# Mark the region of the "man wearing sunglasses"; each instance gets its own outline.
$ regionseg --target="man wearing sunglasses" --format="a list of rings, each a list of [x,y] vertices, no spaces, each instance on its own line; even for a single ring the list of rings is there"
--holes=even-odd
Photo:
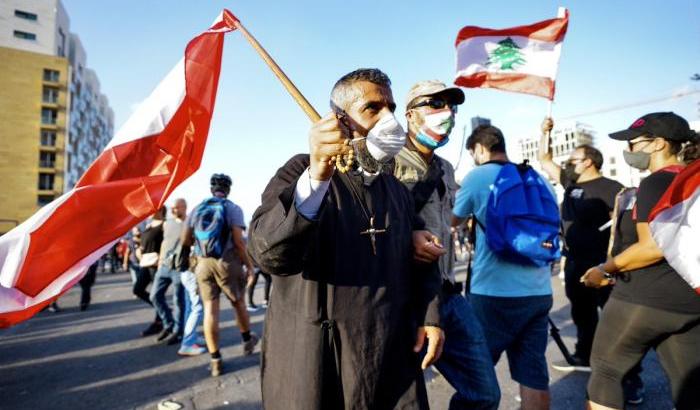
[[[420,81],[410,89],[406,101],[406,117],[408,128],[406,144],[395,158],[395,176],[411,190],[416,212],[426,222],[426,229],[438,236],[447,253],[438,259],[442,282],[442,295],[439,308],[446,337],[442,357],[434,364],[456,390],[450,402],[449,409],[497,409],[500,398],[500,391],[486,342],[480,325],[469,303],[462,294],[462,285],[455,280],[454,265],[454,247],[451,238],[451,220],[457,186],[452,164],[434,153],[437,148],[445,145],[454,126],[457,107],[465,101],[464,93],[459,88],[447,86],[440,81]]]
[[[565,268],[565,285],[566,293],[571,305],[571,315],[577,330],[576,351],[573,356],[575,363],[559,362],[553,364],[554,368],[561,371],[590,371],[590,356],[593,338],[598,321],[598,307],[602,307],[609,295],[610,288],[593,289],[585,287],[579,279],[588,269],[606,260],[610,231],[608,222],[614,206],[615,196],[623,187],[620,183],[602,176],[600,171],[603,164],[603,157],[600,151],[588,145],[582,145],[575,148],[562,168],[552,160],[552,153],[546,137],[553,129],[553,121],[547,117],[542,124],[543,137],[540,142],[539,159],[543,169],[552,179],[560,182],[565,190],[561,213],[564,240]]]

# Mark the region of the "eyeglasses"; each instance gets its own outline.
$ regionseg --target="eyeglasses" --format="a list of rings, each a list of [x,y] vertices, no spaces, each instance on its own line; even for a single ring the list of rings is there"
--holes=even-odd
[[[586,158],[571,158],[566,161],[565,160],[565,164],[572,164],[574,165],[582,162],[586,160]]]
[[[634,146],[639,143],[644,142],[650,142],[654,140],[653,138],[646,138],[634,142],[630,141],[628,141],[628,145],[629,151],[633,151]]]
[[[442,99],[430,99],[423,101],[413,105],[408,109],[412,109],[420,107],[428,106],[433,109],[442,109],[447,106],[451,109],[456,112],[457,110],[457,105],[448,103]]]

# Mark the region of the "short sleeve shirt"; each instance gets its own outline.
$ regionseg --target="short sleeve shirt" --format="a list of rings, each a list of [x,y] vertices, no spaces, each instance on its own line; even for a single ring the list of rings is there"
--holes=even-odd
[[[481,226],[477,224],[475,255],[472,268],[471,293],[489,296],[506,297],[517,297],[551,295],[550,268],[520,265],[503,260],[491,251],[486,241],[486,236]],[[478,166],[466,175],[456,196],[455,206],[453,212],[457,218],[466,218],[473,213],[481,225],[487,225],[486,217],[488,200],[494,183],[502,165],[492,163]]]
[[[246,226],[243,212],[241,208],[230,200],[226,199],[224,202],[225,213],[226,217],[226,222],[230,229],[232,227],[239,227],[246,230]],[[197,216],[199,209],[204,205],[201,203],[188,215],[187,222],[187,226],[193,229],[197,223]],[[225,251],[233,248],[233,242],[230,234],[228,241],[225,247]]]

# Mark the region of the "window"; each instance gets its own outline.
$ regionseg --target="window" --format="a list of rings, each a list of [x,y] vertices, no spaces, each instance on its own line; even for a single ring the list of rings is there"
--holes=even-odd
[[[612,165],[616,164],[616,157],[610,157],[609,160],[610,164]]]
[[[46,205],[52,201],[54,200],[55,196],[53,195],[38,195],[37,200],[37,204],[38,206],[42,206]]]
[[[54,174],[46,173],[40,173],[39,175],[38,188],[40,190],[53,190],[54,184]]]
[[[43,87],[43,92],[42,101],[46,103],[50,103],[54,104],[58,102],[58,94],[59,92],[57,88],[49,87]]]
[[[42,130],[41,133],[41,144],[42,146],[53,147],[56,145],[56,131]]]
[[[611,169],[610,171],[610,175],[613,177],[617,176],[616,175],[616,169]]]
[[[47,168],[53,168],[55,165],[56,154],[52,152],[45,152],[41,151],[39,155],[39,163],[40,167]]]
[[[24,19],[33,21],[37,21],[38,17],[37,14],[32,13],[20,10],[16,10],[15,9],[14,14],[16,17]]]
[[[59,80],[59,75],[60,75],[59,71],[50,69],[44,69],[43,78],[44,81],[54,82],[58,82]]]
[[[27,40],[36,40],[36,34],[17,30],[14,30],[14,37]]]
[[[54,125],[56,124],[57,116],[57,110],[49,108],[42,108],[42,117],[41,115],[42,124]]]

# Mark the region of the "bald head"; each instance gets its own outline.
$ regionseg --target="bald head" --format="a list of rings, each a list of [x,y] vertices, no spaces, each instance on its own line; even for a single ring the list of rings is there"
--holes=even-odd
[[[172,208],[172,215],[179,219],[183,219],[186,217],[187,205],[186,200],[182,198],[178,198],[175,202],[173,207]]]

